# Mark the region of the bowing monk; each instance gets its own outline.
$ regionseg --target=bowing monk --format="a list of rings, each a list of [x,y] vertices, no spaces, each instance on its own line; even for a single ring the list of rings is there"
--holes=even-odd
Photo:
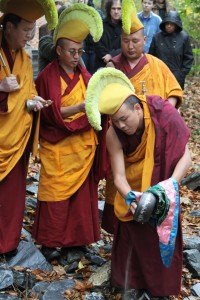
[[[111,260],[111,286],[128,290],[124,299],[143,300],[156,299],[169,299],[169,295],[178,295],[181,289],[182,267],[182,232],[179,206],[180,202],[178,184],[185,175],[191,165],[191,159],[187,144],[189,137],[189,131],[178,111],[167,100],[162,99],[158,96],[139,96],[135,93],[131,82],[121,71],[111,68],[106,68],[96,72],[90,80],[86,94],[86,112],[91,124],[97,130],[101,129],[99,122],[99,114],[109,115],[112,123],[107,132],[106,144],[110,157],[114,181],[117,191],[114,201],[114,209],[117,220],[115,229]],[[148,194],[152,195],[149,199]],[[93,93],[95,89],[95,98]]]
[[[53,0],[49,1],[48,8],[43,2],[34,0],[30,1],[22,0],[17,1],[17,6],[15,0],[8,1],[0,1],[0,10],[4,13],[0,21],[2,26],[0,50],[1,57],[0,62],[0,161],[0,254],[9,257],[16,254],[20,239],[24,213],[26,186],[26,178],[30,152],[33,144],[33,136],[35,127],[33,122],[36,115],[35,111],[42,109],[47,102],[38,96],[33,81],[33,72],[30,58],[24,49],[25,45],[31,38],[36,19],[45,14],[51,28],[55,27],[57,23],[57,11]],[[31,110],[26,107],[27,100],[34,100]],[[37,139],[36,139],[35,150],[37,147]]]
[[[53,99],[53,104],[42,112],[41,116],[40,139],[40,147],[41,169],[38,193],[38,201],[33,231],[33,235],[37,243],[42,245],[41,251],[49,261],[65,256],[72,247],[82,247],[100,239],[100,230],[98,216],[98,196],[97,192],[98,180],[95,176],[94,162],[98,142],[96,133],[89,123],[85,114],[85,94],[90,75],[84,67],[78,63],[83,51],[83,41],[90,32],[96,42],[102,35],[102,21],[100,16],[93,7],[78,3],[64,10],[60,15],[58,25],[54,32],[54,42],[58,58],[43,69],[36,80],[37,92],[43,97]]]
[[[113,67],[120,70],[129,78],[133,85],[137,94],[140,95],[144,94],[149,95],[158,95],[163,99],[167,99],[171,104],[177,108],[183,103],[183,95],[181,87],[174,76],[165,63],[151,55],[144,53],[144,47],[146,39],[144,35],[144,27],[138,18],[133,0],[124,0],[122,3],[122,23],[121,46],[121,54],[112,58],[110,62],[106,65],[109,67]],[[113,203],[115,191],[113,184],[112,175],[109,175],[107,179],[106,188],[106,202],[102,218],[102,227],[110,233],[114,233],[114,224],[116,219],[113,213]]]

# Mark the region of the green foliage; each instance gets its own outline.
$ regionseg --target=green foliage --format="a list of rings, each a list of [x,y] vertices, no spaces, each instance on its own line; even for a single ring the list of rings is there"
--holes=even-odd
[[[176,0],[172,1],[174,8],[175,6],[178,12],[179,12],[183,23],[183,27],[186,32],[195,39],[199,41],[200,43],[199,27],[200,29],[200,1],[198,0]]]
[[[196,76],[200,74],[200,49],[193,49],[194,61],[194,63],[189,74],[190,75],[196,75]]]

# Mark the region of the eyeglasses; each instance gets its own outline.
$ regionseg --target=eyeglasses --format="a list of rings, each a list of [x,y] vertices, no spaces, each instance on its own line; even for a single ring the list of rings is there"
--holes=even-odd
[[[77,50],[73,48],[69,49],[66,49],[61,47],[63,51],[63,52],[67,52],[72,56],[74,57],[77,53],[79,55],[77,56],[81,56],[85,51],[84,49],[79,49]]]

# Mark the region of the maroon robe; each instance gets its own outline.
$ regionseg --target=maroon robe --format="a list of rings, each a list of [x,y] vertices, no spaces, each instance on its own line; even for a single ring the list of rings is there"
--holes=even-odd
[[[104,177],[104,173],[106,169],[106,165],[103,160],[106,154],[106,147],[104,142],[105,136],[104,131],[99,137],[99,146],[97,146],[95,161],[88,177],[76,193],[69,199],[63,199],[63,201],[52,202],[38,201],[35,220],[33,230],[33,235],[37,243],[49,247],[67,247],[87,245],[100,239],[100,230],[98,212],[98,185],[99,179]],[[45,99],[49,99],[53,100],[53,104],[47,109],[43,109],[41,116],[41,121],[40,136],[44,139],[51,143],[55,143],[65,138],[71,134],[78,134],[89,129],[90,125],[85,115],[71,122],[64,122],[60,112],[61,89],[60,76],[67,82],[68,86],[65,92],[67,95],[75,86],[79,79],[79,74],[82,74],[86,87],[91,75],[79,64],[72,80],[63,71],[59,66],[57,59],[44,69],[39,75],[36,81],[36,85],[39,95]],[[107,126],[107,121],[104,125]]]
[[[111,59],[111,60],[115,66],[115,68],[121,71],[129,78],[131,78],[143,69],[146,64],[149,64],[145,55],[142,58],[134,68],[132,70],[127,60],[123,54],[119,54]],[[110,204],[106,202],[105,202],[104,210],[102,216],[102,220],[101,227],[109,233],[113,234],[114,233],[115,225],[117,221],[117,219],[114,213],[113,207],[114,206]],[[108,172],[108,170],[106,174],[110,173]]]
[[[116,69],[120,70],[129,78],[131,78],[141,71],[148,62],[146,57],[144,54],[143,56],[135,67],[132,69],[125,56],[122,53],[112,58],[111,60],[114,65]]]
[[[182,266],[182,234],[180,220],[179,216],[179,227],[177,235],[175,249],[172,262],[169,268],[166,268],[161,261],[159,246],[159,241],[156,228],[148,223],[142,224],[135,221],[123,222],[118,220],[115,228],[113,249],[112,254],[112,261],[111,282],[113,286],[129,289],[144,289],[151,293],[152,296],[166,296],[179,294],[181,286]],[[160,97],[157,96],[147,97],[150,113],[155,126],[156,136],[154,152],[154,167],[152,177],[151,185],[154,185],[166,179],[170,178],[177,163],[184,153],[189,137],[189,131],[178,111],[167,101],[160,101]],[[128,136],[123,133],[119,129],[115,128],[117,134],[122,144],[124,153],[132,153],[137,146],[139,142],[135,136]]]

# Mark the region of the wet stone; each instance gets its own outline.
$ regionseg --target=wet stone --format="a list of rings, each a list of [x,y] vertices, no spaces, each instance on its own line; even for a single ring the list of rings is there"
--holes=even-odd
[[[105,300],[106,298],[100,293],[93,292],[90,294],[88,294],[85,296],[85,300]]]
[[[7,261],[9,267],[13,267],[17,265],[20,266],[32,269],[40,269],[43,271],[50,271],[52,270],[52,266],[47,262],[45,258],[32,242],[22,241],[21,241],[17,249],[18,249],[18,253]]]
[[[78,249],[70,249],[67,254],[66,257],[67,261],[69,264],[75,262],[75,261],[79,261],[84,255],[84,252]]]
[[[193,249],[191,250],[186,250],[183,252],[184,256],[184,259],[186,266],[192,274],[192,277],[196,278],[200,278],[200,263],[199,265],[200,257],[200,253],[197,249]]]
[[[111,262],[109,261],[102,266],[96,269],[96,270],[90,277],[88,281],[90,283],[94,286],[96,287],[96,286],[98,287],[103,285],[110,280]]]
[[[46,282],[38,282],[40,283],[36,283],[32,289],[33,291],[43,293],[47,290],[48,286],[52,283]]]
[[[63,293],[57,291],[57,292],[56,292],[49,291],[45,292],[43,296],[42,295],[41,300],[63,300],[67,298],[64,298]]]
[[[185,250],[192,249],[196,249],[200,251],[200,237],[193,236],[190,238],[184,238],[184,248]]]
[[[102,266],[105,262],[106,264],[106,260],[103,258],[97,255],[86,254],[85,257],[89,260],[90,260],[92,264],[96,264],[98,266]]]
[[[196,296],[200,298],[200,283],[195,284],[194,287],[193,285],[191,289],[192,295]]]
[[[73,279],[63,279],[65,280],[61,280],[53,282],[47,287],[46,291],[57,292],[63,293],[66,289],[73,289],[73,288],[75,284]],[[56,299],[55,297],[54,299]]]
[[[30,197],[26,197],[26,207],[30,208],[35,209],[37,204],[37,199],[35,198]]]
[[[64,266],[64,271],[65,269],[66,273],[73,273],[78,267],[78,262],[76,261],[71,264]]]
[[[13,283],[13,274],[11,270],[2,270],[4,269],[0,270],[0,290],[4,289],[12,285]]]
[[[200,217],[200,209],[196,209],[198,210],[194,210],[190,212],[190,215],[193,217]]]
[[[34,275],[30,273],[22,272],[13,271],[14,283],[15,284],[19,287],[27,288],[25,287],[27,286],[31,289],[35,284],[36,283],[36,279]]]
[[[38,190],[38,184],[34,183],[36,184],[33,184],[29,186],[26,187],[26,192],[32,195],[37,194]]]
[[[0,300],[21,300],[21,298],[18,298],[18,297],[6,294],[0,294]]]

